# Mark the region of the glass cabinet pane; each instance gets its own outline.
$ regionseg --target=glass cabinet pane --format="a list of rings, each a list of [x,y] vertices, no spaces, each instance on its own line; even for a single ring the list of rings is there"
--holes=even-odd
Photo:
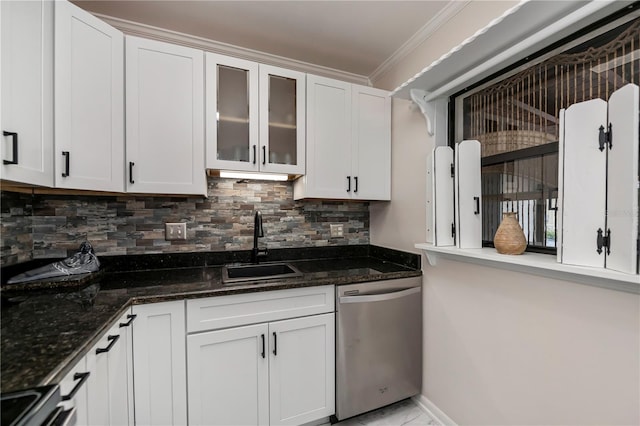
[[[250,162],[249,118],[249,71],[217,64],[217,159],[222,160]]]
[[[297,127],[296,104],[296,80],[273,75],[269,75],[269,162],[273,164],[297,164]]]

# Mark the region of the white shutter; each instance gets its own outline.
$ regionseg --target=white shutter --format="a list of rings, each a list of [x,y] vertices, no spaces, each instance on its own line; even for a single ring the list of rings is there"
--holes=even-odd
[[[596,248],[598,228],[605,231],[606,162],[606,153],[599,150],[599,126],[606,127],[607,103],[599,98],[572,105],[566,109],[564,116],[564,157],[563,178],[564,185],[562,215],[562,263],[586,266],[604,266],[604,253],[598,255]]]
[[[433,183],[434,163],[435,154],[432,152],[427,158],[426,192],[426,243],[435,244],[434,238],[435,230],[434,193]]]
[[[452,232],[452,227],[454,224],[454,179],[451,174],[451,166],[453,165],[454,155],[452,148],[443,146],[433,149],[433,189],[434,229],[434,245],[439,246],[453,246],[455,243]]]
[[[480,142],[476,140],[466,140],[459,143],[456,148],[455,155],[456,163],[455,167],[456,193],[456,215],[458,220],[456,226],[456,237],[459,248],[482,248],[482,218],[481,195],[481,149]]]
[[[612,146],[608,153],[607,202],[607,229],[611,230],[610,253],[606,259],[606,268],[627,273],[636,273],[638,226],[638,198],[639,124],[639,89],[637,85],[629,84],[611,94],[609,101],[609,120],[612,130]]]
[[[565,110],[563,107],[559,112],[559,137],[558,160],[558,192],[556,206],[557,206],[556,215],[556,245],[557,249],[556,260],[558,263],[562,263],[562,255],[563,217],[564,183],[564,145],[565,133],[564,129],[565,117]]]

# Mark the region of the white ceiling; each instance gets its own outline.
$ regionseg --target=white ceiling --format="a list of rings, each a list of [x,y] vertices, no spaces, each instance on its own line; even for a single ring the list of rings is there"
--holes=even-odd
[[[71,0],[76,4],[89,11],[201,37],[238,46],[365,76],[369,76],[415,34],[445,10],[451,2],[447,1],[258,1],[125,0],[109,1]]]

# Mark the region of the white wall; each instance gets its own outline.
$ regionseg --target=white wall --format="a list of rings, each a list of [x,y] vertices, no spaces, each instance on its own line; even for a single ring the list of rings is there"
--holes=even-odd
[[[442,259],[435,267],[428,266],[424,260],[424,354],[423,395],[458,424],[640,424],[640,296],[567,282]],[[392,126],[392,203],[371,203],[371,244],[415,252],[414,244],[425,240],[425,189],[426,155],[433,147],[433,139],[427,136],[424,118],[408,101],[394,99]],[[393,89],[516,3],[483,1],[470,3],[456,16],[440,28],[411,55],[403,60],[373,84],[378,88]]]

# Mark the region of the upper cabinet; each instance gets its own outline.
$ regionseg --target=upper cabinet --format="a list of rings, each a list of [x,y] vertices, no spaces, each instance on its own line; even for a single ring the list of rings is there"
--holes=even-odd
[[[56,170],[55,179],[56,187],[61,188],[124,192],[124,38],[122,33],[89,13],[68,2],[56,2],[55,7],[55,158]]]
[[[294,198],[321,198],[367,200],[390,200],[391,144],[391,101],[386,91],[317,76],[307,75],[307,174],[294,183]]]
[[[305,74],[211,53],[206,53],[207,168],[224,170],[305,174]]]
[[[53,15],[53,2],[47,1],[1,1],[0,6],[1,21],[0,26],[1,47],[0,51],[1,71],[1,96],[0,123],[3,133],[0,142],[0,150],[2,159],[1,178],[18,182],[46,186],[53,186]]]
[[[352,85],[352,134],[351,145],[352,153],[351,168],[354,180],[352,197],[357,199],[374,200],[390,200],[391,184],[391,99],[387,91],[359,85]]]
[[[258,64],[254,62],[232,58],[212,53],[206,53],[206,107],[207,168],[216,169],[251,171],[258,171]]]
[[[260,110],[260,139],[262,154],[260,165],[261,171],[270,172],[296,174],[305,174],[305,129],[306,119],[305,108],[306,104],[305,93],[305,74],[303,73],[265,65],[260,65],[260,96],[259,100]]]
[[[188,194],[207,194],[204,155],[204,51],[157,41],[126,36],[126,151],[127,191],[138,193]]]

